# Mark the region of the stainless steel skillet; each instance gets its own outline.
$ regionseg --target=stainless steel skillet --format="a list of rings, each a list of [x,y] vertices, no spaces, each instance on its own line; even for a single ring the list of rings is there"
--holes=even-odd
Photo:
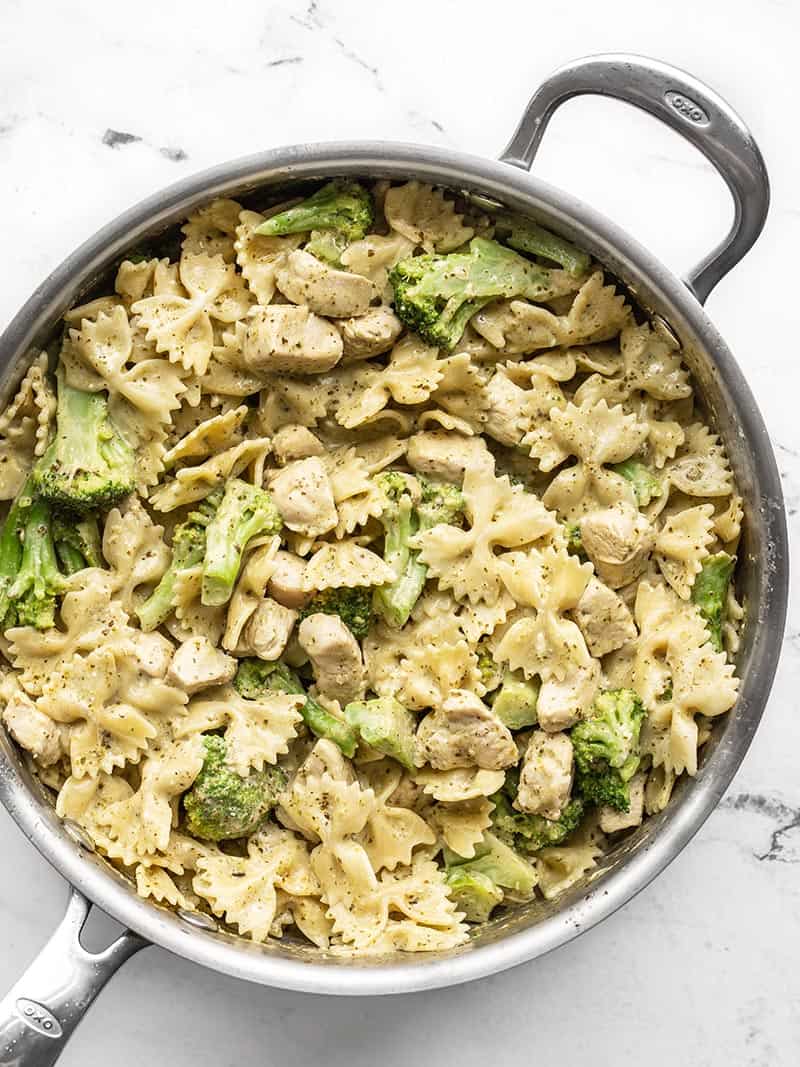
[[[702,306],[714,286],[755,242],[766,216],[770,192],[764,162],[746,126],[717,95],[687,74],[654,61],[624,54],[585,58],[558,71],[536,91],[500,162],[422,146],[365,142],[293,146],[237,160],[184,180],[126,212],[76,251],[39,287],[0,339],[0,368],[7,386],[19,376],[29,351],[49,341],[63,312],[82,298],[128,249],[165,229],[214,196],[245,197],[257,191],[285,191],[294,183],[336,175],[422,179],[526,213],[590,251],[679,339],[711,418],[724,439],[747,509],[738,586],[748,608],[738,666],[743,681],[739,701],[707,746],[698,777],[680,786],[666,812],[649,820],[607,856],[592,876],[555,903],[536,902],[489,922],[466,947],[448,953],[352,962],[297,944],[257,946],[226,933],[204,916],[171,912],[138,898],[132,885],[90,849],[78,828],[63,824],[7,737],[0,731],[0,798],[23,832],[73,886],[66,917],[43,951],[0,1005],[0,1066],[53,1064],[92,1000],[125,959],[152,942],[205,966],[257,983],[311,992],[357,995],[409,992],[465,982],[540,956],[604,919],[650,882],[683,848],[716,806],[744,757],[764,709],[775,672],[786,613],[788,574],[787,536],[780,483],[767,431],[742,373]],[[674,128],[705,154],[729,185],[736,213],[730,233],[683,281],[621,229],[583,203],[527,174],[549,120],[561,102],[585,93],[611,96],[637,106]],[[107,951],[91,955],[81,947],[78,935],[93,902],[129,928]]]

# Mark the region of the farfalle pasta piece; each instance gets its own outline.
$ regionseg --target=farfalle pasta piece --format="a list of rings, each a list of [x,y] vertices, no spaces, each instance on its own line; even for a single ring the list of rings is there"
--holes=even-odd
[[[47,352],[37,356],[23,377],[12,399],[0,416],[0,500],[12,500],[21,490],[35,458],[42,455],[47,445],[55,413],[56,403],[54,392],[47,378]]]
[[[697,574],[701,571],[702,561],[709,553],[709,545],[714,541],[713,522],[714,506],[709,503],[679,511],[668,516],[657,536],[654,549],[654,557],[664,577],[681,599],[688,600]]]
[[[636,648],[634,684],[649,713],[642,730],[642,751],[652,756],[654,767],[664,766],[672,774],[697,774],[698,733],[695,718],[697,714],[713,718],[728,711],[735,704],[739,682],[724,652],[716,652],[711,644],[708,631],[696,608],[682,600],[665,585],[642,581],[636,592],[635,617],[640,633]]]
[[[487,454],[485,460],[470,467],[465,473],[463,487],[467,528],[459,529],[449,525],[438,525],[416,537],[413,545],[419,549],[420,559],[428,565],[430,576],[437,578],[440,589],[451,589],[457,599],[494,604],[501,595],[502,583],[498,569],[499,549],[512,549],[550,537],[556,530],[556,521],[536,497],[527,493],[519,486],[512,486],[508,477],[495,477],[493,459]]]
[[[180,890],[171,876],[164,868],[137,863],[134,876],[137,893],[140,897],[184,909],[190,908],[190,903]]]
[[[206,637],[212,645],[217,646],[221,640],[226,627],[226,619],[227,605],[215,606],[203,605],[201,601],[202,583],[202,564],[181,571],[176,575],[173,593],[174,620],[168,619],[164,625],[177,640],[182,641],[192,637]]]
[[[690,396],[692,392],[687,370],[683,367],[681,357],[672,344],[657,334],[647,322],[639,326],[632,322],[620,332],[620,345],[624,366],[624,381],[629,390],[641,390],[659,400],[669,401]]]
[[[617,294],[613,285],[605,285],[602,271],[595,271],[582,285],[566,315],[557,315],[541,306],[517,300],[495,302],[478,312],[471,320],[473,327],[501,353],[509,356],[527,354],[546,348],[577,345],[607,340],[617,335],[630,319],[630,311],[623,296]]]
[[[164,528],[154,523],[136,496],[125,501],[121,507],[111,509],[107,515],[103,533],[102,549],[104,558],[111,568],[113,577],[113,594],[127,612],[132,611],[134,604],[134,593],[142,586],[155,586],[167,568],[171,558],[169,549],[163,540]]]
[[[538,879],[538,888],[546,900],[553,900],[577,883],[589,871],[597,866],[597,859],[603,853],[599,843],[587,835],[584,840],[570,842],[557,846],[541,849],[536,855],[535,863]]]
[[[142,857],[168,847],[173,817],[172,802],[189,788],[202,767],[204,752],[201,737],[195,736],[163,746],[159,751],[151,751],[143,762],[139,788],[131,797],[105,807],[97,821],[104,827],[109,838],[115,842],[118,856],[126,865],[133,865]]]
[[[517,604],[533,611],[524,613],[507,627],[494,651],[497,661],[508,663],[512,670],[522,669],[527,678],[538,674],[544,683],[554,678],[562,682],[574,667],[590,667],[591,659],[584,637],[576,623],[563,615],[576,607],[592,575],[592,567],[562,549],[546,548],[507,554],[498,565],[502,581]]]
[[[484,833],[492,824],[491,814],[494,808],[493,802],[483,796],[450,804],[439,803],[433,807],[430,814],[430,822],[440,835],[443,843],[450,850],[463,858],[470,859],[475,856],[476,846],[482,841]]]
[[[309,559],[305,568],[303,580],[304,589],[309,592],[320,591],[331,588],[349,588],[361,586],[380,586],[395,580],[394,571],[375,553],[351,540],[343,540],[334,544],[322,544]]]
[[[370,519],[380,515],[385,505],[383,495],[370,477],[370,468],[380,471],[384,459],[377,450],[367,454],[371,461],[369,465],[354,447],[333,448],[320,457],[327,472],[337,512],[337,523],[334,532],[337,539],[352,534],[357,527],[365,525]],[[403,447],[398,450],[396,439],[385,439],[390,462],[403,453]]]
[[[330,397],[327,391],[320,388],[319,381],[285,377],[269,377],[260,395],[258,418],[263,431],[268,434],[273,434],[283,426],[294,425],[313,427],[326,415]]]
[[[397,263],[411,255],[415,247],[414,242],[396,231],[386,236],[371,234],[348,245],[341,255],[341,262],[348,269],[367,278],[374,284],[377,291],[385,296],[391,295],[391,287],[388,282],[388,272]]]
[[[426,402],[437,387],[443,376],[437,349],[427,345],[414,335],[409,335],[393,347],[388,364],[384,369],[371,365],[346,367],[331,376],[334,381],[331,390],[337,422],[346,428],[358,426],[381,411],[391,399],[401,405],[414,405]]]
[[[266,940],[270,933],[278,907],[277,891],[296,878],[300,860],[304,868],[308,866],[307,853],[302,843],[289,831],[269,826],[248,841],[246,857],[229,856],[221,853],[202,859],[192,883],[193,889],[209,903],[213,912],[257,942]],[[317,889],[309,868],[306,875],[310,888]]]
[[[428,184],[413,180],[388,190],[384,203],[384,214],[392,230],[400,234],[415,245],[422,246],[426,252],[451,252],[467,242],[474,234],[474,229],[464,224],[462,215],[457,212],[454,204],[439,190]]]
[[[187,387],[178,371],[162,358],[146,359],[126,368],[132,352],[132,338],[129,320],[124,308],[118,305],[110,314],[99,314],[95,322],[84,321],[80,330],[70,330],[70,340],[64,344],[69,345],[70,351],[98,376],[99,382],[94,388],[105,386],[110,394],[126,401],[145,419],[156,425],[170,421],[172,411],[180,406],[180,397]]]
[[[241,442],[240,430],[250,410],[245,404],[231,410],[217,415],[201,423],[183,437],[165,453],[163,458],[165,466],[171,466],[180,461],[191,459],[205,459]]]
[[[436,844],[436,835],[421,816],[408,808],[391,804],[389,800],[400,782],[402,775],[400,767],[390,761],[382,761],[365,767],[363,777],[375,795],[376,804],[359,838],[375,871],[383,869],[393,870],[399,865],[410,865],[415,848]]]
[[[276,555],[280,548],[280,537],[274,536],[251,552],[242,567],[233,592],[227,607],[227,620],[222,645],[226,650],[237,650],[244,628],[263,601],[267,584],[275,568]]]
[[[505,779],[505,771],[488,770],[476,768],[459,768],[445,771],[441,771],[426,767],[415,772],[413,781],[423,788],[424,792],[440,802],[454,804],[491,796],[503,786]]]
[[[532,456],[539,459],[541,469],[549,470],[569,456],[576,456],[579,463],[560,472],[549,485],[542,498],[546,507],[555,509],[567,520],[573,521],[589,511],[620,501],[635,503],[632,486],[620,475],[608,470],[604,465],[620,462],[634,454],[646,439],[649,428],[619,406],[610,408],[604,399],[597,403],[578,406],[569,402],[564,408],[551,410],[548,425],[528,436],[526,442],[530,447]]]
[[[729,462],[719,437],[702,424],[695,423],[686,430],[683,444],[677,457],[666,467],[672,486],[690,496],[712,498],[729,496],[734,488]]]
[[[187,221],[181,228],[184,238],[182,244],[182,252],[190,254],[203,254],[211,257],[220,256],[227,262],[231,262],[235,259],[234,239],[242,210],[241,205],[232,199],[219,198],[202,207],[189,217]]]
[[[161,295],[142,298],[132,306],[132,313],[138,316],[149,340],[154,343],[158,352],[167,354],[171,363],[179,363],[187,370],[202,375],[208,367],[214,344],[213,320],[224,323],[232,323],[244,316],[250,305],[250,295],[241,276],[237,275],[234,266],[218,255],[183,253],[180,263],[180,280],[188,295]]]
[[[21,684],[27,693],[35,697],[41,695],[45,686],[69,664],[76,653],[88,653],[123,634],[129,618],[120,603],[113,599],[114,579],[112,574],[98,568],[87,568],[66,579],[66,588],[61,605],[61,629],[55,628],[42,632],[30,627],[17,627],[6,630],[6,637],[9,642],[8,656],[19,674]]]
[[[394,697],[407,707],[418,710],[439,706],[455,688],[484,692],[478,668],[478,659],[473,647],[467,640],[457,617],[447,606],[447,601],[434,595],[436,602],[431,611],[430,597],[424,595],[417,604],[410,623],[398,630],[381,623],[374,626],[362,644],[369,685],[378,695]]]
[[[253,211],[245,210],[240,213],[236,232],[235,251],[236,261],[246,282],[258,305],[265,306],[271,302],[276,290],[276,277],[278,269],[282,266],[288,253],[299,247],[303,242],[304,234],[293,234],[282,236],[259,235],[254,232],[259,225],[265,221],[266,216]]]
[[[250,769],[263,770],[265,764],[276,764],[278,757],[288,753],[289,742],[297,735],[297,727],[301,720],[300,708],[304,702],[304,696],[271,691],[256,700],[244,699],[232,685],[208,690],[190,702],[186,715],[176,729],[180,737],[224,727],[228,764],[240,774],[245,776]]]
[[[269,438],[254,438],[242,441],[196,466],[179,469],[172,481],[163,483],[150,497],[150,503],[157,511],[167,512],[184,505],[193,503],[206,497],[213,489],[222,484],[228,479],[237,477],[252,464],[255,468],[254,483],[260,484],[264,460],[270,449]]]

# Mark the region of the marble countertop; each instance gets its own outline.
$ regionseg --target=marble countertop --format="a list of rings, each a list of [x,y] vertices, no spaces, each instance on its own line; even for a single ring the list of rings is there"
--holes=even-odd
[[[764,0],[754,27],[752,5],[741,0],[708,0],[689,9],[635,0],[575,1],[562,13],[500,0],[485,8],[448,0],[405,0],[400,9],[350,0],[242,0],[227,6],[203,0],[102,6],[88,1],[5,0],[0,41],[0,196],[4,278],[0,293],[0,326],[71,249],[133,201],[186,174],[232,157],[283,143],[361,137],[414,141],[495,155],[506,141],[531,90],[556,65],[586,53],[629,49],[683,66],[711,84],[746,117],[761,144],[773,182],[773,208],[762,240],[710,299],[709,310],[740,360],[770,427],[784,483],[793,543],[800,533],[800,456],[793,286],[800,232],[798,141],[794,134],[800,8],[788,0]],[[762,727],[727,797],[688,848],[651,887],[605,924],[547,958],[466,987],[393,999],[342,1000],[272,991],[224,978],[152,948],[133,959],[103,993],[61,1060],[65,1067],[154,1062],[199,1067],[256,1063],[399,1066],[413,1058],[468,1067],[529,1058],[577,1067],[643,1058],[653,1067],[797,1064],[800,1047],[800,1002],[796,996],[800,933],[800,722],[795,701],[800,685],[800,607],[796,574],[782,661]],[[574,192],[620,222],[678,271],[684,271],[719,239],[732,213],[723,185],[702,158],[656,122],[614,103],[585,99],[567,106],[551,127],[536,165],[538,175]],[[11,985],[61,916],[66,887],[0,810],[0,992]],[[99,917],[92,936],[106,938],[111,922]]]

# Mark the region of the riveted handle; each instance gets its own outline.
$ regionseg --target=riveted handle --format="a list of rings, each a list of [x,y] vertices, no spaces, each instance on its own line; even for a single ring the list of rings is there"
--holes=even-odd
[[[106,949],[99,953],[90,953],[80,944],[80,935],[91,908],[90,901],[73,889],[64,919],[27,971],[0,1003],[0,1067],[48,1067],[56,1062],[73,1032],[100,991],[123,963],[149,943],[127,930]]]
[[[584,58],[556,70],[534,94],[501,160],[524,169],[530,169],[550,118],[561,104],[575,97],[588,94],[612,97],[644,110],[675,130],[702,152],[726,182],[734,202],[735,220],[727,236],[690,272],[685,282],[702,305],[721,278],[744,256],[760,234],[766,218],[770,199],[769,180],[762,155],[744,121],[714,91],[684,71],[648,58],[624,54],[610,54]]]

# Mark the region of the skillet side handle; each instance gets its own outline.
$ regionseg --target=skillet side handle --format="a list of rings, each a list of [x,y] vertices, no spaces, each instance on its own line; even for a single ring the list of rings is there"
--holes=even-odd
[[[63,921],[26,972],[0,1003],[0,1067],[49,1067],[56,1062],[70,1037],[97,995],[124,962],[148,943],[129,931],[125,932],[105,950],[96,954],[87,952],[80,943],[80,935],[91,908],[90,901],[73,889]]]
[[[730,232],[690,273],[684,281],[702,305],[718,282],[750,249],[764,226],[770,199],[769,179],[761,152],[744,122],[711,88],[679,69],[648,58],[625,54],[609,54],[583,58],[556,70],[534,94],[501,160],[526,170],[531,167],[548,123],[559,106],[577,96],[589,94],[612,97],[644,110],[678,132],[705,155],[725,181],[734,200],[735,216]]]

